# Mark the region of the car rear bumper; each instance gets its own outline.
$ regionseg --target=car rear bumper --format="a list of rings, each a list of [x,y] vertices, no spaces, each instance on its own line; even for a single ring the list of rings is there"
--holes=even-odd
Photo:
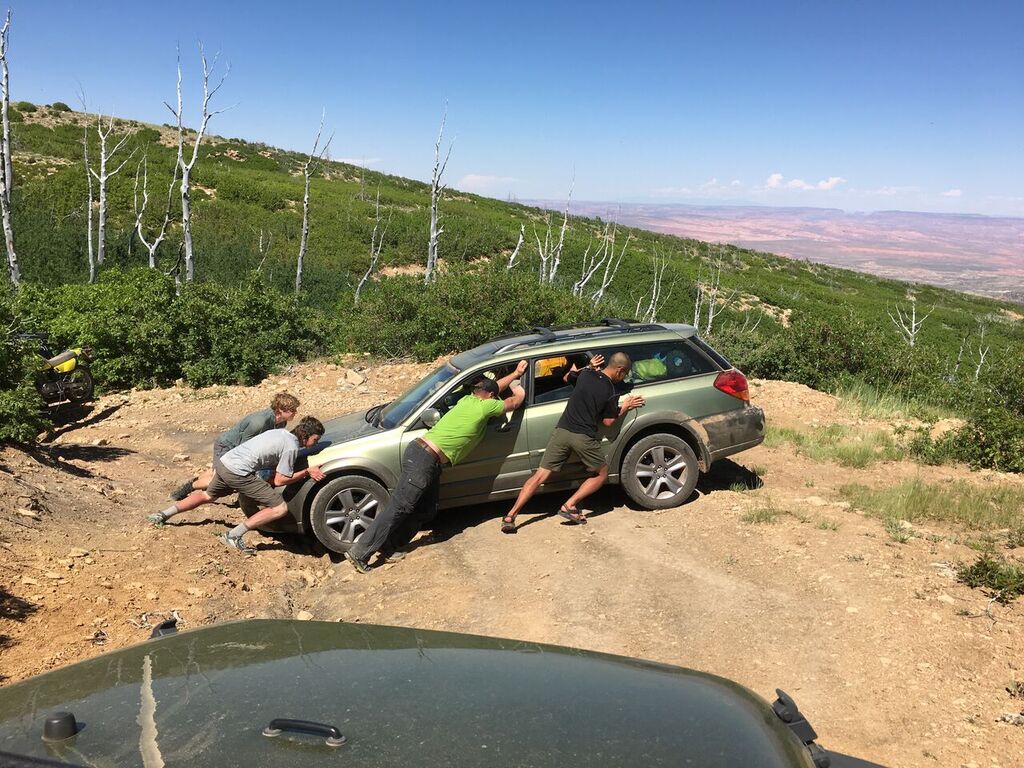
[[[712,462],[756,446],[763,442],[765,433],[765,413],[760,407],[748,405],[744,408],[710,416],[698,420],[708,436],[708,448]]]

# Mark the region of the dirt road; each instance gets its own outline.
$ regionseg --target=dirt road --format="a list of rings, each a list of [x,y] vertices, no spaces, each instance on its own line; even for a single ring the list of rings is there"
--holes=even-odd
[[[1024,728],[999,722],[1000,715],[1024,707],[1004,689],[1024,676],[1021,605],[1003,607],[956,582],[951,565],[975,558],[956,531],[915,528],[906,544],[893,541],[880,523],[849,508],[837,491],[847,481],[879,486],[917,475],[934,482],[961,477],[980,484],[1020,480],[898,462],[880,462],[860,471],[809,461],[787,445],[759,448],[722,463],[699,485],[700,496],[682,508],[655,513],[630,509],[617,488],[595,496],[588,526],[567,526],[551,515],[551,498],[540,497],[525,511],[518,535],[500,535],[497,520],[506,505],[447,512],[404,560],[361,576],[319,547],[293,537],[255,537],[260,554],[252,560],[228,553],[214,537],[241,513],[224,505],[206,507],[160,530],[145,525],[142,515],[165,505],[167,489],[206,461],[211,435],[286,387],[303,401],[302,412],[325,417],[388,399],[423,373],[424,366],[384,366],[357,370],[311,363],[252,388],[171,389],[105,397],[84,418],[63,428],[49,448],[32,456],[10,449],[0,453],[0,674],[8,682],[145,639],[152,624],[176,612],[185,628],[243,617],[294,617],[407,625],[565,644],[687,666],[733,678],[770,700],[778,686],[794,696],[827,747],[892,766],[1024,766]],[[870,430],[888,425],[859,419],[830,397],[791,383],[759,382],[753,393],[774,425],[844,424]],[[743,521],[743,516],[767,504],[786,513],[763,525]],[[731,490],[756,467],[765,485],[756,491]]]

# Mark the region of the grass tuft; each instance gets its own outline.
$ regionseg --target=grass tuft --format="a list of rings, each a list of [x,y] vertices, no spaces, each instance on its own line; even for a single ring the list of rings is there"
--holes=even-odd
[[[864,468],[879,460],[900,460],[905,453],[891,433],[879,430],[869,431],[857,430],[841,425],[832,425],[805,431],[782,427],[768,426],[765,443],[771,447],[789,443],[793,445],[797,452],[815,461],[832,461],[845,467]]]
[[[1024,488],[1012,485],[977,486],[964,481],[940,485],[930,484],[916,478],[886,488],[874,489],[858,484],[841,485],[840,493],[859,509],[884,521],[907,521],[911,523],[922,521],[935,521],[963,526],[972,530],[987,531],[1002,529],[1015,530],[1024,524]]]
[[[948,410],[916,401],[891,392],[881,392],[875,387],[863,381],[853,381],[842,385],[834,393],[840,401],[840,407],[847,412],[855,414],[861,418],[880,419],[918,419],[924,421],[934,422],[952,415]]]
[[[982,554],[971,566],[961,565],[957,571],[957,578],[969,587],[982,589],[996,601],[1005,604],[1009,603],[1024,593],[1024,564],[1020,564],[1015,561],[1011,562],[1001,558],[996,558],[988,554]]]
[[[778,508],[772,500],[768,500],[763,503],[742,516],[741,521],[752,524],[771,524],[776,522],[780,516],[784,514],[784,511]]]

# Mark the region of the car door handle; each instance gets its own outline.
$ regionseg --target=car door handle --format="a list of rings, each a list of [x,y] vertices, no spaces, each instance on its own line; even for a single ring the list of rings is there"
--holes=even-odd
[[[502,422],[502,423],[495,427],[495,431],[505,433],[511,431],[512,426],[512,422],[507,420]]]
[[[286,731],[291,732],[316,735],[325,737],[325,743],[329,746],[341,746],[347,741],[339,729],[330,725],[311,721],[282,718],[272,720],[263,731],[263,735],[270,737],[275,737]]]

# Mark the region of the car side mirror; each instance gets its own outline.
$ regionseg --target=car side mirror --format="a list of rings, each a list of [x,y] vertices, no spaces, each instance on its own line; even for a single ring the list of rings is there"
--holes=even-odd
[[[426,425],[427,428],[432,428],[438,423],[441,418],[441,412],[434,408],[427,408],[422,412],[421,417],[422,422]]]

